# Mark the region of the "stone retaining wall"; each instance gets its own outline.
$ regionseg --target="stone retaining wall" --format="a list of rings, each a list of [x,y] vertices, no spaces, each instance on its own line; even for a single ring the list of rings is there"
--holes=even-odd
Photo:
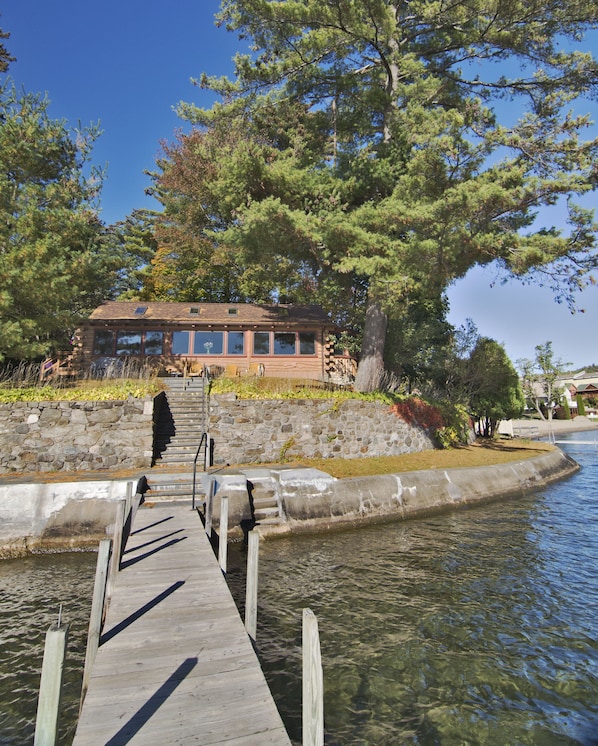
[[[347,458],[400,455],[434,448],[432,437],[424,428],[410,425],[391,412],[387,404],[352,400],[338,403],[327,400],[237,400],[224,395],[212,397],[209,431],[213,444],[213,465],[287,461],[298,457]],[[69,472],[150,467],[152,463],[154,401],[150,398],[140,400],[131,398],[125,401],[91,402],[22,402],[0,405],[0,473]]]
[[[218,395],[211,397],[210,424],[210,436],[214,444],[214,465],[226,464],[286,461],[298,457],[337,457],[350,458],[398,455],[432,449],[434,445],[431,435],[423,428],[410,425],[391,412],[388,405],[356,400],[337,402],[326,400],[233,400]]]
[[[149,398],[143,400],[131,398],[125,401],[74,402],[64,401],[38,402],[19,402],[0,405],[0,473],[98,470],[105,469],[147,467],[151,465],[153,446],[153,400]]]

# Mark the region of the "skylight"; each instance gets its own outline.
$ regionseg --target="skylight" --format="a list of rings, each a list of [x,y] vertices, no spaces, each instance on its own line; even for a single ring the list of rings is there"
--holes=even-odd
[[[147,310],[147,306],[138,306],[135,310],[134,314],[139,316],[144,315]]]

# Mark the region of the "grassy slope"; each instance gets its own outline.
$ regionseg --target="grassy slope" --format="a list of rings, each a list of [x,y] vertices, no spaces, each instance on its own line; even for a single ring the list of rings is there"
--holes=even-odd
[[[317,468],[338,478],[342,478],[422,470],[467,467],[476,467],[522,460],[533,457],[554,449],[549,443],[514,439],[476,443],[472,445],[444,450],[432,450],[392,457],[379,457],[352,459],[302,459],[289,462],[286,466],[307,467]]]

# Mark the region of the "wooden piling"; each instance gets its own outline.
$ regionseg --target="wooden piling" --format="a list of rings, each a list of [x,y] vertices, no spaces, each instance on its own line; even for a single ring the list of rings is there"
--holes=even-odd
[[[318,626],[317,618],[309,608],[304,608],[303,613],[302,636],[303,658],[302,703],[303,746],[323,746],[324,740],[323,676]]]
[[[117,502],[116,508],[115,523],[112,542],[112,549],[109,567],[106,590],[106,598],[108,602],[112,595],[112,591],[118,571],[119,572],[122,553],[122,545],[124,524],[126,516],[126,499],[122,499]]]
[[[63,674],[68,636],[68,625],[61,625],[59,620],[58,624],[49,628],[46,635],[45,646],[42,668],[34,742],[34,746],[54,746],[57,742]]]
[[[257,604],[258,582],[259,539],[259,534],[255,531],[249,531],[248,536],[247,575],[246,586],[245,623],[246,630],[251,639],[255,642],[257,627]]]
[[[81,695],[80,702],[80,707],[82,707],[99,644],[100,637],[105,615],[105,599],[111,544],[111,540],[105,539],[100,541],[99,545],[89,625]]]

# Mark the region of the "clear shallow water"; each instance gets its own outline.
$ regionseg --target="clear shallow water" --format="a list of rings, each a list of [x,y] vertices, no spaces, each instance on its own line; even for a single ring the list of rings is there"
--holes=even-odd
[[[598,494],[596,487],[598,452],[592,445],[567,449],[585,468],[577,475],[534,496],[421,520],[342,533],[262,543],[260,554],[258,648],[267,677],[293,741],[301,742],[301,609],[308,605],[318,617],[324,667],[326,744],[417,744],[451,746],[466,744],[536,744],[543,746],[598,743]]]
[[[71,744],[78,709],[87,632],[95,571],[96,555],[92,553],[70,553],[59,555],[39,555],[17,560],[0,561],[0,745],[5,746],[30,746],[34,739],[38,695],[46,632],[51,625],[57,623],[59,611],[62,603],[62,622],[70,624],[65,666],[60,735],[60,744]]]
[[[318,616],[324,664],[326,743],[332,745],[529,745],[548,746],[598,743],[598,448],[572,445],[566,448],[584,468],[579,474],[534,496],[421,520],[332,534],[261,543],[258,646],[265,672],[292,739],[301,743],[301,609],[308,605]],[[32,744],[45,633],[63,604],[63,619],[71,623],[61,744],[70,744],[75,728],[96,554],[67,554],[0,562],[0,746],[23,746]],[[243,571],[234,565],[243,553],[231,551],[229,580],[242,605]],[[588,435],[576,434],[569,437],[578,440]]]

